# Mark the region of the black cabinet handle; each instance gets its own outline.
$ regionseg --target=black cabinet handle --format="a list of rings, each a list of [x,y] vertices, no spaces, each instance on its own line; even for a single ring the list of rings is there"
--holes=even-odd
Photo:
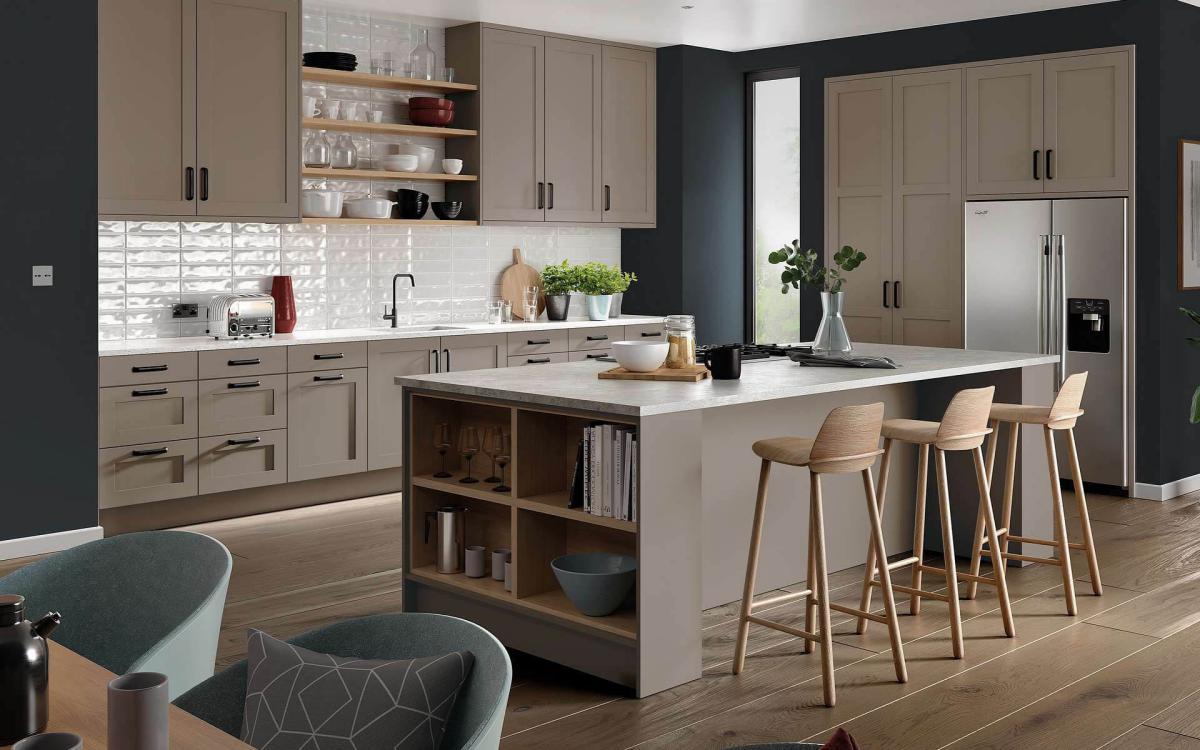
[[[209,171],[207,167],[202,167],[200,170],[200,201],[207,201],[209,196]]]
[[[587,354],[585,359],[600,359],[604,357],[609,355],[602,353],[597,354]]]
[[[446,372],[451,372],[450,357],[450,351],[448,348],[444,348],[443,351],[445,358],[445,364]]]
[[[605,184],[604,187],[604,206],[603,210],[608,212],[611,208],[611,189],[610,185]]]
[[[160,455],[165,454],[169,452],[169,447],[162,447],[151,449],[139,449],[131,451],[131,455],[135,457],[142,457]]]
[[[237,382],[232,382],[227,384],[227,388],[231,389],[250,388],[261,386],[261,383],[258,379],[253,381]]]
[[[154,389],[134,390],[131,392],[131,396],[135,397],[152,396],[165,395],[169,392],[167,388],[156,388]]]
[[[248,366],[261,364],[261,358],[252,358],[250,359],[227,360],[227,366]]]
[[[589,335],[585,337],[587,341],[605,341],[609,339],[608,335]]]
[[[893,307],[897,309],[901,309],[900,296],[901,281],[897,280],[893,282]]]
[[[433,373],[441,373],[440,357],[438,352],[435,348],[434,350],[430,350],[429,354],[431,355],[433,363]]]
[[[333,354],[314,354],[313,359],[318,361],[329,360],[336,360],[344,358],[344,353],[335,353]]]
[[[323,376],[314,376],[314,382],[320,382],[339,381],[344,379],[344,374],[335,374],[337,375]]]
[[[548,192],[547,207],[548,210],[552,210],[554,207],[554,182],[548,182],[547,185]]]
[[[539,181],[537,184],[537,209],[543,209],[544,205],[545,183]]]
[[[641,332],[641,337],[662,337],[662,332]]]
[[[551,339],[540,339],[536,340],[530,339],[527,341],[527,345],[547,345],[551,343]]]
[[[886,280],[882,282],[882,305],[885,309],[889,307],[888,297],[889,293],[889,286],[890,282]]]
[[[1041,157],[1041,153],[1040,149],[1035,149],[1033,152],[1033,180],[1040,180],[1039,169],[1039,165]]]
[[[527,359],[527,364],[543,364],[551,362],[550,358],[546,357],[547,358],[536,358],[538,359],[530,358]]]
[[[194,199],[194,184],[195,176],[193,167],[190,166],[185,169],[185,198],[188,202]]]
[[[135,366],[131,368],[131,373],[136,373],[163,372],[168,370],[168,365],[160,364],[161,365],[139,366]]]
[[[227,444],[231,446],[237,446],[255,444],[261,442],[261,438],[256,436],[255,437],[239,438],[232,438],[227,440]]]
[[[1046,179],[1050,180],[1054,179],[1053,166],[1054,165],[1053,156],[1054,150],[1049,148],[1046,152],[1046,165],[1045,169],[1046,175]]]

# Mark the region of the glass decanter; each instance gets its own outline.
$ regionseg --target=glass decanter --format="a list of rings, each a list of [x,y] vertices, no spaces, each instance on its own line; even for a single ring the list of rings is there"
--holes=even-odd
[[[337,169],[354,169],[357,165],[357,149],[348,133],[342,133],[338,137],[332,149],[331,166]]]
[[[417,79],[434,80],[437,69],[437,63],[436,54],[429,42],[429,29],[420,29],[420,35],[421,43],[412,50],[410,58],[411,77]]]
[[[331,144],[323,131],[314,131],[305,142],[303,149],[303,162],[306,167],[329,167],[331,162]]]

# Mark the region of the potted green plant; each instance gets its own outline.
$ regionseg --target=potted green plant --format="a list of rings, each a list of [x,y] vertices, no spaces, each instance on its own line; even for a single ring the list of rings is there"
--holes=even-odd
[[[608,320],[612,299],[612,295],[621,290],[625,278],[617,266],[612,266],[599,262],[590,262],[576,267],[577,277],[577,289],[585,295],[587,313],[590,320]]]
[[[561,264],[548,265],[541,271],[541,281],[546,300],[546,310],[548,319],[554,321],[562,321],[567,319],[569,310],[570,294],[577,289],[577,269],[565,260]]]
[[[856,269],[866,258],[866,254],[848,245],[842,247],[833,257],[833,266],[825,267],[819,263],[816,251],[800,249],[798,239],[769,254],[768,261],[773,264],[782,264],[786,267],[781,271],[782,293],[787,294],[790,288],[798,289],[802,284],[819,290],[823,311],[823,316],[813,344],[814,352],[828,354],[845,354],[853,349],[842,316],[845,278],[841,274]]]
[[[623,300],[623,295],[632,283],[637,281],[637,277],[635,273],[631,272],[620,272],[621,274],[618,286],[618,291],[613,294],[613,299],[610,308],[610,318],[617,318],[621,317],[621,311]]]

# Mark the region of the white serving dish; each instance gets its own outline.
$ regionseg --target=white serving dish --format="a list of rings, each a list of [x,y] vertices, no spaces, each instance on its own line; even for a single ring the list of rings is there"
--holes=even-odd
[[[627,370],[634,372],[649,372],[660,368],[664,363],[668,352],[669,344],[665,342],[620,341],[612,343],[612,352],[619,365]]]
[[[312,189],[303,189],[301,196],[301,212],[303,217],[316,218],[337,218],[341,216],[343,205],[343,193],[339,191]]]
[[[463,168],[463,160],[459,159],[447,158],[441,161],[443,173],[448,174],[456,175],[460,174]]]
[[[436,153],[434,148],[410,143],[400,144],[397,148],[397,153],[401,155],[413,155],[418,157],[418,164],[417,171],[424,173],[431,173],[434,165],[434,160]]]
[[[412,154],[394,154],[384,156],[379,160],[384,170],[400,172],[413,172],[417,171],[420,159],[418,155]]]
[[[364,197],[344,201],[347,217],[365,219],[386,219],[391,217],[392,208],[397,204],[392,201],[384,198]]]

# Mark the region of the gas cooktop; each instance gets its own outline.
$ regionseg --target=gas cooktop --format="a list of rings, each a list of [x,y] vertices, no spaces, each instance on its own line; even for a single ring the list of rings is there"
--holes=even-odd
[[[768,360],[778,358],[785,358],[792,352],[798,352],[811,353],[811,347],[794,344],[742,344],[741,349],[741,358],[743,362]],[[701,353],[716,347],[710,346],[700,346],[697,351]]]

